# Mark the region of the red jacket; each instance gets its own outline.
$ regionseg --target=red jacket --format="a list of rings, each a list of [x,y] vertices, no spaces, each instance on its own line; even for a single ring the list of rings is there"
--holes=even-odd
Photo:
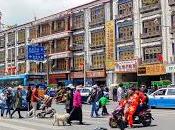
[[[35,88],[32,92],[31,101],[33,102],[37,102],[39,97],[38,92],[39,91]]]
[[[76,107],[82,107],[82,99],[79,91],[77,91],[74,93],[73,102],[73,106]]]

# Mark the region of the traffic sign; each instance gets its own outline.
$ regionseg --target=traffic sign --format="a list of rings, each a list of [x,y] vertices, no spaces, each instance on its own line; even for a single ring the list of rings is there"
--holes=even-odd
[[[27,60],[40,61],[44,61],[45,59],[45,52],[44,47],[36,45],[28,45],[26,49],[27,51],[26,55],[27,53],[26,58]]]

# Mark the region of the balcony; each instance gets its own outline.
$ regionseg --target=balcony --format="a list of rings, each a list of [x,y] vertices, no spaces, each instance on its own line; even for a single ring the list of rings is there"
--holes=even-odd
[[[70,51],[65,51],[67,52],[62,52],[51,54],[49,55],[50,59],[57,59],[66,58],[70,58],[72,56],[72,52]]]
[[[151,32],[149,33],[145,33],[141,34],[141,38],[144,39],[149,38],[160,37],[162,35],[161,32]]]
[[[153,11],[160,10],[161,8],[161,4],[159,3],[152,5],[143,6],[140,10],[141,13],[145,13]]]
[[[102,64],[98,65],[93,65],[89,68],[92,70],[97,70],[104,69],[106,67]]]
[[[105,43],[100,44],[96,45],[98,44],[92,44],[94,43],[90,44],[90,48],[93,49],[104,48],[105,47]]]
[[[116,20],[119,20],[128,18],[132,18],[133,14],[131,13],[130,13],[123,15],[124,14],[120,15],[116,15]]]
[[[17,58],[19,60],[24,60],[25,59],[25,55],[24,54],[22,55],[18,55]]]
[[[50,41],[56,39],[61,39],[62,38],[71,36],[71,31],[67,31],[59,33],[49,35],[47,36],[41,37],[34,39],[33,38],[31,42],[34,43],[40,43]]]
[[[169,6],[174,6],[175,4],[175,0],[169,0]]]
[[[79,44],[73,43],[72,49],[71,50],[75,51],[84,50],[84,44]]]
[[[72,26],[71,29],[73,31],[79,30],[83,30],[84,29],[84,25],[80,26]]]
[[[132,42],[133,41],[133,37],[128,38],[127,39],[125,38],[121,38],[117,39],[117,43],[121,44],[122,43]]]
[[[103,19],[98,19],[100,20],[97,19],[93,21],[89,22],[89,26],[91,27],[104,25],[105,23],[105,18],[101,18]]]

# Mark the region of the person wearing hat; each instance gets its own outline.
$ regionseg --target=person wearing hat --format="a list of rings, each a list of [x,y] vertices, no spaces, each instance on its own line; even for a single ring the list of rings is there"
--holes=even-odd
[[[21,115],[20,111],[22,106],[22,91],[21,93],[22,89],[22,86],[18,86],[17,90],[14,97],[15,99],[14,110],[10,116],[11,119],[13,115],[17,110],[19,117],[19,118],[23,118]]]
[[[9,118],[11,114],[11,111],[13,100],[12,88],[10,86],[7,90],[6,95],[6,107],[7,105],[6,117],[9,113]]]

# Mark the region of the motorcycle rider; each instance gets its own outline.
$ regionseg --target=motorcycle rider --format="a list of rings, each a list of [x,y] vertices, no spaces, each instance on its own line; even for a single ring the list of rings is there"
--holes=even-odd
[[[139,95],[136,91],[136,90],[134,87],[131,91],[130,89],[130,96],[128,100],[129,106],[127,112],[124,114],[126,114],[125,117],[127,117],[128,124],[131,129],[133,126],[133,116],[135,113],[139,105],[139,99],[140,101]]]

